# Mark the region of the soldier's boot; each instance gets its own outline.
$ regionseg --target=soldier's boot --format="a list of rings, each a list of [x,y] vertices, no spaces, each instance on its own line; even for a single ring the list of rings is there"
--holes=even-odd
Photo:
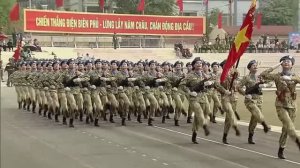
[[[94,124],[94,126],[99,127],[98,119],[95,119]]]
[[[89,116],[91,123],[95,122],[94,121],[93,115],[91,113]]]
[[[48,115],[48,119],[52,120],[52,111],[49,110]]]
[[[148,118],[148,126],[153,126],[152,121],[152,119],[150,118]]]
[[[87,114],[86,119],[86,124],[90,124],[89,118],[90,118]]]
[[[34,100],[32,103],[32,113],[35,113],[36,106],[36,102]]]
[[[262,124],[264,132],[267,133],[272,129],[267,125],[265,121],[264,121],[260,124]]]
[[[198,144],[197,139],[197,135],[196,131],[193,131],[192,137],[192,141],[194,144]]]
[[[45,118],[48,110],[48,105],[44,105],[43,111],[44,109],[44,115],[43,115]]]
[[[236,133],[236,136],[240,136],[241,135],[240,130],[236,127],[238,126],[233,126],[234,129]]]
[[[141,115],[138,115],[137,117],[137,121],[140,123],[142,123],[141,119]]]
[[[148,119],[147,113],[145,112],[143,113],[144,119]]]
[[[26,110],[26,101],[23,100],[23,110]]]
[[[217,123],[215,119],[215,117],[212,113],[210,116],[210,122],[215,123]]]
[[[70,119],[69,123],[69,127],[74,127],[73,123],[73,119],[74,118]]]
[[[111,122],[109,123],[115,123],[114,118],[113,120],[113,115],[111,113],[110,117],[109,121]]]
[[[286,159],[286,158],[283,152],[284,152],[284,148],[280,147],[279,146],[278,154],[278,158],[281,159]]]
[[[29,99],[27,99],[27,111],[30,111],[31,100]]]
[[[67,125],[66,117],[63,117],[63,125]]]
[[[298,137],[296,140],[296,143],[300,151],[300,141]]]
[[[22,107],[22,102],[18,102],[18,109],[21,109]]]
[[[222,141],[224,144],[228,144],[227,139],[227,134],[225,132],[223,135]]]
[[[253,139],[253,133],[249,133],[248,140],[248,144],[255,144],[254,140]]]
[[[190,115],[188,118],[187,116],[187,123],[192,123]]]
[[[126,121],[125,123],[126,118],[122,118],[122,126],[126,126]]]
[[[171,119],[171,118],[168,113],[165,118],[167,119]]]
[[[179,120],[175,120],[177,119],[173,120],[175,121],[175,126],[181,126],[179,124]]]
[[[163,116],[162,119],[162,123],[165,123],[166,116]]]
[[[128,121],[131,121],[131,116],[129,112],[127,117]]]
[[[106,115],[108,114],[104,113],[103,114],[103,120],[106,121],[107,121],[107,116]]]
[[[240,117],[237,111],[234,112],[237,119],[238,120],[240,120]]]
[[[203,125],[203,129],[204,129],[205,136],[207,136],[211,133],[210,132],[208,128],[207,125]]]
[[[222,116],[225,112],[221,107],[220,107],[218,108]]]
[[[79,112],[79,121],[81,121],[82,123],[83,119],[83,111],[81,109]]]
[[[55,122],[59,122],[58,116],[60,115],[56,114],[55,115]]]
[[[40,116],[42,113],[42,109],[43,111],[42,105],[39,105],[39,112],[38,112]]]

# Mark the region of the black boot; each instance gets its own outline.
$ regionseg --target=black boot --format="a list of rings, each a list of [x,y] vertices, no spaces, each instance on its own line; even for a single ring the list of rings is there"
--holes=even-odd
[[[300,141],[297,137],[296,142],[296,143],[300,151]]]
[[[152,121],[152,119],[150,117],[148,120],[148,126],[153,126]]]
[[[82,123],[83,119],[83,113],[81,109],[79,112],[79,121],[81,121]]]
[[[218,108],[220,111],[221,115],[224,115],[225,111],[220,107]]]
[[[58,115],[59,114],[55,114],[55,122],[59,122]]]
[[[49,110],[48,115],[48,119],[52,120],[52,114]]]
[[[89,116],[86,116],[86,124],[90,124],[89,120]]]
[[[266,133],[270,131],[270,128],[265,122],[264,120],[261,124],[262,124],[264,132]]]
[[[164,115],[162,118],[162,123],[166,123],[165,122],[166,117]]]
[[[204,133],[205,131],[205,136],[208,136],[210,133],[209,128],[208,130],[207,125],[203,125]]]
[[[179,120],[175,120],[175,126],[181,126],[179,124]]]
[[[223,136],[222,141],[224,144],[228,144],[227,139],[227,134],[224,133]]]
[[[42,105],[39,105],[39,112],[38,112],[40,116],[42,113],[42,109],[43,111]]]
[[[140,123],[142,123],[141,119],[141,115],[138,115],[137,117],[137,121]]]
[[[194,144],[198,144],[197,139],[197,135],[196,131],[193,131],[192,137],[192,141]]]
[[[31,100],[29,98],[27,101],[27,111],[30,111]]]
[[[171,119],[168,113],[165,118],[167,119]]]
[[[240,136],[241,135],[240,130],[236,127],[238,126],[235,126],[233,127],[236,133],[236,136]]]
[[[93,115],[91,113],[89,116],[91,122],[94,122]]]
[[[32,105],[32,113],[35,113],[36,106],[36,102],[33,102]]]
[[[94,126],[99,127],[98,120],[99,119],[95,119],[94,124]]]
[[[48,110],[48,105],[44,105],[43,111],[44,109],[44,115],[43,115],[45,118]]]
[[[22,107],[22,102],[18,102],[18,109],[21,109]]]
[[[69,123],[69,127],[74,127],[73,123],[73,119],[70,119]]]
[[[103,120],[106,121],[107,121],[106,113],[103,113]]]
[[[128,112],[128,118],[127,116],[128,121],[131,121],[131,116]]]
[[[125,123],[126,118],[122,118],[122,126],[126,126],[126,121]]]
[[[240,117],[237,111],[234,112],[237,119],[238,120],[240,120]]]
[[[192,117],[187,117],[187,123],[192,123],[191,118]]]
[[[67,125],[66,118],[67,117],[63,117],[63,125]]]
[[[278,151],[278,158],[281,159],[286,159],[286,158],[283,152],[284,152],[284,148],[280,147]]]
[[[215,123],[217,123],[215,119],[215,116],[213,115],[211,115],[210,120],[210,122]]]
[[[26,101],[23,101],[23,110],[26,110]]]
[[[253,134],[251,133],[249,133],[248,140],[248,144],[255,144],[255,142],[253,140]]]
[[[113,115],[110,115],[110,120],[109,118],[110,123],[115,123],[113,117]]]

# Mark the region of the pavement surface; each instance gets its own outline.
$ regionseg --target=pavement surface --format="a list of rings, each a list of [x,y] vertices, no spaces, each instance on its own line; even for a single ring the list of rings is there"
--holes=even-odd
[[[186,118],[182,117],[180,123],[180,127],[173,126],[173,119],[169,119],[166,124],[160,124],[160,118],[156,118],[153,127],[147,126],[145,121],[141,124],[136,123],[134,117],[132,121],[128,121],[126,127],[120,126],[120,119],[116,117],[117,122],[113,124],[103,121],[100,122],[100,127],[96,128],[91,125],[87,125],[79,121],[75,121],[75,128],[69,128],[63,125],[23,110],[18,110],[17,107],[15,90],[11,87],[1,86],[1,168],[52,168],[56,167],[71,168],[115,168],[119,167],[126,168],[140,167],[147,168],[209,168],[213,167],[232,168],[257,168],[261,167],[268,168],[300,168],[300,152],[297,148],[294,142],[288,141],[288,145],[286,151],[287,160],[281,160],[276,157],[278,145],[279,132],[271,132],[265,135],[259,127],[256,131],[255,137],[256,145],[251,145],[247,144],[247,127],[243,124],[239,126],[242,133],[242,137],[236,137],[232,130],[228,137],[229,145],[225,145],[221,143],[223,128],[222,119],[218,119],[218,123],[210,125],[211,136],[205,137],[202,130],[199,131],[198,145],[191,144],[191,125],[185,123]]]

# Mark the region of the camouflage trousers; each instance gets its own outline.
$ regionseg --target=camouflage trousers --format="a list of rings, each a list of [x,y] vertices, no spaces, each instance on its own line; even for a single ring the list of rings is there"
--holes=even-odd
[[[120,115],[122,118],[126,118],[127,114],[128,114],[130,105],[130,101],[124,90],[120,90],[118,94],[119,108]]]
[[[22,92],[21,94],[22,90],[21,92],[21,86],[15,86],[15,90],[17,94],[17,99],[18,103],[22,102]]]
[[[58,115],[60,114],[59,107],[59,101],[57,91],[56,89],[52,89],[49,91],[51,98],[51,105],[54,111],[54,114]]]
[[[101,113],[103,110],[103,105],[100,98],[99,90],[97,89],[92,89],[91,92],[91,99],[92,105],[94,108],[94,115],[95,119],[99,119],[101,115]]]
[[[66,88],[65,91],[66,89],[66,95],[68,106],[69,116],[72,120],[75,116],[75,112],[76,114],[78,110],[78,107],[77,107],[73,92],[72,92],[70,88]]]
[[[196,132],[200,129],[198,128],[205,126],[203,125],[207,125],[207,120],[204,115],[204,112],[201,105],[200,100],[202,95],[198,94],[199,95],[191,95],[189,99],[190,100],[189,109],[191,113],[194,113],[194,118],[192,128],[193,133],[194,132]]]
[[[250,112],[251,114],[251,118],[249,124],[249,128],[248,126],[249,133],[254,134],[254,131],[257,125],[257,123],[262,123],[264,120],[265,122],[264,117],[262,113],[262,105],[263,99],[262,101],[262,96],[258,95],[252,95],[252,99],[247,99],[246,97],[244,103],[246,107]]]
[[[232,96],[234,95],[228,95],[230,96],[225,95],[221,97],[222,105],[222,106],[226,114],[225,115],[224,132],[224,134],[228,134],[230,127],[236,127],[237,125],[237,119],[235,115],[233,107],[235,106],[233,105],[237,103],[235,99],[236,98]]]
[[[58,89],[58,96],[59,106],[60,104],[59,110],[62,115],[67,118],[69,116],[68,111],[68,105],[66,93],[64,89]]]
[[[137,110],[138,115],[142,115],[142,112],[143,114],[146,110],[146,105],[143,95],[143,93],[137,89],[135,91],[135,99],[134,101],[136,110]]]
[[[145,102],[148,103],[149,109],[148,118],[151,119],[153,118],[156,111],[159,107],[158,101],[157,100],[155,96],[154,95],[153,90],[148,89],[148,91],[147,89],[144,95]]]
[[[179,119],[181,115],[181,113],[183,109],[183,104],[180,93],[179,93],[175,90],[173,90],[172,93],[172,98],[174,102],[175,106],[174,110],[175,109],[174,121],[175,120],[179,120]]]
[[[81,92],[82,92],[83,104],[83,108],[85,111],[87,116],[92,116],[93,114],[93,107],[92,102],[90,89],[89,91],[88,88],[83,88]]]
[[[282,123],[282,132],[279,141],[280,148],[281,147],[285,148],[288,136],[294,141],[297,139],[299,140],[300,137],[297,135],[296,130],[294,125],[294,121],[296,117],[296,113],[297,109],[295,108],[286,108],[278,106],[276,106],[276,109],[278,117]]]

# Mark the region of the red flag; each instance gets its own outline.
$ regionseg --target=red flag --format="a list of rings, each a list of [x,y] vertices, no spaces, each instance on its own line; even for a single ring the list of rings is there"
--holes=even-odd
[[[222,27],[222,13],[220,11],[218,14],[218,29],[221,29]]]
[[[64,0],[56,0],[56,7],[58,8],[63,6],[64,2]]]
[[[228,57],[224,66],[223,69],[220,80],[222,83],[226,78],[228,73],[231,68],[242,55],[244,53],[248,46],[252,35],[253,29],[253,16],[255,11],[256,5],[256,0],[252,0],[252,4],[244,20],[239,32],[237,34],[230,50]]]
[[[138,5],[137,9],[139,12],[144,11],[145,5],[145,0],[140,0],[139,4]]]
[[[261,27],[262,17],[262,13],[258,13],[256,19],[257,30],[258,29],[262,28]]]
[[[183,10],[183,0],[177,0],[177,4],[181,13]]]
[[[10,11],[9,17],[10,19],[10,21],[18,21],[19,19],[19,13],[20,15],[19,9],[20,11],[19,3],[15,3],[13,7]]]
[[[103,10],[104,9],[105,1],[106,0],[99,0],[99,5],[101,10]]]
[[[20,59],[21,51],[21,40],[18,45],[16,51],[15,49],[13,57],[15,62],[16,62]]]

